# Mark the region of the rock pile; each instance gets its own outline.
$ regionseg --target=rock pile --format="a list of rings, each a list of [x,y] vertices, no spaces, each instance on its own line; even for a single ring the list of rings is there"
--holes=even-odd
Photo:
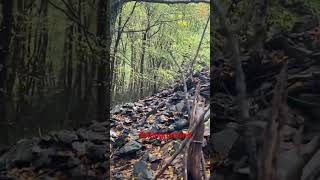
[[[248,97],[250,104],[250,111],[251,121],[249,125],[253,130],[257,148],[258,154],[261,154],[264,142],[264,131],[272,116],[272,99],[277,78],[285,60],[288,62],[288,85],[287,89],[288,95],[288,111],[287,115],[288,121],[281,130],[281,135],[280,149],[277,167],[278,176],[283,180],[300,179],[315,179],[319,178],[320,157],[319,141],[320,129],[320,97],[320,93],[319,89],[320,81],[320,29],[316,24],[312,27],[300,26],[296,24],[294,31],[290,33],[278,32],[276,31],[270,32],[264,46],[264,50],[263,59],[259,60],[248,51],[243,53],[242,59],[243,67],[245,72],[248,91]],[[213,76],[212,82],[216,84],[211,97],[212,117],[214,124],[211,142],[213,148],[211,152],[212,156],[212,163],[213,179],[221,180],[228,179],[249,179],[250,171],[248,159],[249,155],[245,149],[245,138],[239,130],[242,123],[238,121],[234,72],[228,58],[219,57],[213,68]]]
[[[108,166],[106,148],[111,145],[111,171],[112,179],[128,179],[135,176],[140,178],[150,179],[154,173],[165,159],[169,157],[175,149],[179,147],[180,139],[171,139],[167,141],[156,139],[139,139],[139,131],[158,133],[171,133],[185,131],[188,127],[188,118],[184,98],[182,82],[145,99],[115,107],[112,111],[112,115],[111,122],[93,122],[85,124],[80,129],[55,131],[43,136],[30,139],[23,139],[19,141],[12,147],[0,150],[0,179],[52,179],[56,178],[61,179],[94,180],[107,179],[106,172],[109,171]],[[201,80],[201,92],[205,97],[209,98],[209,72],[204,71],[193,76]],[[171,167],[165,176],[172,176],[173,172],[181,171],[181,166]],[[188,92],[191,100],[194,93],[194,84],[189,80]],[[111,123],[110,137],[107,127],[107,123]],[[181,157],[176,159],[175,164],[181,163]],[[209,134],[209,128],[207,128],[207,137]]]

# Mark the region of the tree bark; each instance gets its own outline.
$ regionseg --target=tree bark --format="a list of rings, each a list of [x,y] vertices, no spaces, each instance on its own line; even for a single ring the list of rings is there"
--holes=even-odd
[[[110,11],[110,2],[105,0],[99,0],[97,10],[97,34],[99,50],[98,74],[97,81],[98,85],[97,90],[97,110],[98,108],[97,117],[97,121],[106,121],[109,116],[110,106],[109,102],[110,102],[110,59],[109,61],[110,55],[110,48],[111,42],[110,33],[110,21],[109,17]]]
[[[11,0],[3,0],[2,3],[2,21],[0,31],[0,113],[1,125],[4,125],[6,129],[7,127],[6,110],[6,102],[7,90],[6,86],[7,76],[7,66],[10,47],[10,43],[12,35],[12,32],[11,34],[13,23],[12,25],[13,19],[12,11],[13,7],[13,1]],[[4,132],[0,134],[2,134],[4,140],[7,140],[7,134],[8,133]]]

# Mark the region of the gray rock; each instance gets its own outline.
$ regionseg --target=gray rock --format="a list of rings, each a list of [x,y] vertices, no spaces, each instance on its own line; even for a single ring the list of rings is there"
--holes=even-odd
[[[96,161],[105,161],[106,159],[106,147],[103,145],[92,145],[94,144],[87,146],[87,154],[89,159]]]
[[[157,121],[160,123],[166,123],[167,121],[167,116],[166,115],[162,115],[157,117]]]
[[[300,180],[301,174],[301,169],[303,166],[303,160],[302,155],[301,157],[296,149],[291,149],[291,150],[280,153],[278,161],[278,166],[277,170],[279,178],[279,179],[284,180]]]
[[[72,145],[72,149],[78,154],[84,154],[86,151],[86,144],[87,143],[83,142],[75,141],[77,142],[73,142]]]
[[[36,158],[33,162],[33,164],[36,168],[40,167],[38,168],[43,168],[50,167],[51,163],[51,159],[50,157],[54,155],[55,153],[56,155],[56,150],[52,148],[49,148],[45,149],[37,149],[38,153],[37,152]]]
[[[320,150],[318,150],[307,164],[303,169],[302,177],[301,180],[315,179],[314,175],[318,173],[320,169]],[[317,178],[319,178],[318,176]]]
[[[172,124],[170,125],[169,125],[166,131],[166,133],[170,133],[174,132],[175,128],[175,126],[176,125]]]
[[[110,132],[105,131],[107,132],[101,132],[97,133],[99,132],[90,131],[80,128],[77,132],[80,137],[84,140],[88,140],[95,143],[99,144],[103,141],[107,141],[108,139],[108,134],[106,134]]]
[[[57,140],[65,144],[70,144],[74,141],[78,140],[78,136],[72,131],[66,130],[61,130],[63,131],[56,132],[54,135],[56,136]]]
[[[106,132],[108,130],[105,126],[100,123],[95,122],[91,125],[90,125],[89,129],[95,132]]]
[[[50,165],[53,167],[58,168],[62,168],[68,166],[69,159],[72,157],[68,152],[60,151],[58,151],[53,154],[54,155],[49,155],[50,159],[51,157],[51,161]]]
[[[13,147],[7,152],[0,157],[0,169],[4,169],[8,167],[17,166],[25,166],[31,163],[32,159],[33,159],[33,155],[32,151],[33,143],[31,140],[27,139],[23,139],[19,141],[18,141],[16,145]]]
[[[178,119],[176,120],[175,121],[175,130],[181,130],[188,127],[189,122],[185,119]]]
[[[160,158],[162,157],[154,156],[150,154],[149,157],[149,162],[152,162],[150,163],[155,162],[156,162],[162,159]]]
[[[146,162],[142,160],[138,161],[135,165],[134,163],[133,170],[133,175],[139,179],[143,179],[147,180],[148,179],[152,179],[152,174],[151,170],[148,169],[148,166]]]
[[[118,105],[114,107],[110,112],[112,114],[116,114],[120,113],[122,108],[121,109],[121,105]]]
[[[309,50],[301,47],[297,47],[290,45],[285,49],[285,53],[289,56],[294,58],[300,61],[302,61],[306,59],[306,58],[312,54],[312,51]]]
[[[141,160],[146,161],[148,160],[150,155],[148,151],[145,151],[142,157],[141,156]]]
[[[228,155],[229,152],[238,138],[239,136],[237,132],[234,130],[228,128],[216,133],[213,133],[212,137],[213,147],[215,151],[222,155]]]
[[[123,155],[131,154],[136,152],[142,148],[142,146],[139,142],[135,141],[131,141],[131,142],[126,143],[123,147],[119,149],[118,154]]]
[[[127,103],[122,106],[125,108],[131,108],[135,106],[135,104],[133,103]]]
[[[180,102],[175,105],[176,111],[181,112],[184,110],[185,105],[184,101],[182,101]]]

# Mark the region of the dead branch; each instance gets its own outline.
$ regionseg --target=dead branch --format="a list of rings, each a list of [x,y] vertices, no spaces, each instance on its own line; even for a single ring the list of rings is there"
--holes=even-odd
[[[158,179],[163,173],[166,169],[172,162],[181,152],[183,149],[192,138],[188,139],[187,137],[182,143],[179,148],[179,149],[175,151],[175,152],[171,157],[158,172],[153,179],[154,180]],[[208,104],[208,106],[204,108],[204,111],[200,116],[197,122],[191,129],[189,132],[193,134],[198,127],[199,127],[201,123],[203,123],[210,118],[210,113],[206,113],[209,111],[210,107]]]
[[[188,167],[188,176],[193,178],[191,179],[202,179],[201,170],[201,162],[202,146],[204,130],[204,123],[202,123],[197,130],[193,135],[193,139],[194,140],[190,141],[189,149],[187,149],[188,153],[187,159]],[[197,84],[197,85],[193,110],[190,119],[190,127],[191,127],[196,123],[199,118],[199,112],[203,112],[204,104],[203,100],[199,94],[200,92],[200,83]]]
[[[287,79],[286,74],[287,67],[286,62],[281,72],[277,83],[275,87],[275,91],[273,99],[272,110],[272,116],[270,122],[269,122],[265,132],[265,138],[262,152],[260,165],[258,171],[258,180],[272,180],[277,179],[277,170],[276,170],[279,153],[280,139],[280,131],[283,125],[287,120],[287,113],[285,113],[286,109],[286,83]]]
[[[192,75],[194,67],[194,65],[198,56],[200,50],[205,34],[207,28],[210,20],[210,15],[209,15],[204,29],[201,36],[200,42],[199,42],[195,56],[190,65],[190,68],[189,75]]]
[[[198,98],[200,91],[200,83],[198,82],[197,86],[196,84],[196,89],[193,104],[192,114],[189,113],[190,119],[189,117],[190,121],[194,121],[195,113],[196,110],[198,106]],[[184,161],[184,180],[187,180],[188,178],[188,166],[189,150],[190,144],[194,138],[194,135],[191,140],[187,143],[185,150]],[[189,123],[189,130],[191,129],[192,125],[193,124]]]
[[[194,137],[194,135],[191,140],[187,143],[185,150],[184,157],[184,172],[183,176],[184,180],[187,180],[188,178],[188,157],[190,156],[188,156],[190,144]],[[189,113],[189,116],[192,116],[188,119],[190,119],[190,122],[193,118],[194,112],[197,107],[197,96],[198,98],[200,88],[199,83],[198,83],[196,87],[195,96],[194,95],[194,99],[193,103],[194,101],[192,112],[192,114]],[[189,123],[189,131],[192,126],[192,125],[193,124]]]

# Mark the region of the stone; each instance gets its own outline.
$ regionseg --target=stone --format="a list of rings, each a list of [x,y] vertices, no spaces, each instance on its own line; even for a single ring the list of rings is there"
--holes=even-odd
[[[313,156],[311,159],[306,165],[303,169],[302,177],[301,180],[307,180],[311,178],[312,180],[311,176],[312,178],[315,172],[319,172],[320,164],[320,150],[318,150]]]
[[[300,47],[296,47],[292,45],[290,45],[285,49],[285,53],[290,57],[297,59],[299,61],[303,61],[309,56],[312,54],[312,51],[309,50],[305,48]]]
[[[301,174],[301,169],[303,166],[303,159],[298,152],[297,149],[291,149],[291,150],[280,153],[278,161],[278,166],[277,170],[279,179],[286,180],[300,180]]]
[[[108,140],[108,136],[107,133],[109,132],[100,132],[100,133],[88,130],[87,130],[80,128],[77,132],[79,136],[80,136],[82,140],[86,140],[99,144],[103,141],[107,141]]]
[[[88,158],[94,161],[99,161],[97,162],[105,161],[106,159],[106,147],[103,145],[95,145],[91,144],[93,145],[88,145],[87,148],[87,154]]]
[[[61,130],[63,131],[59,131],[54,134],[56,136],[57,140],[65,144],[68,144],[69,145],[74,141],[78,140],[78,136],[73,132],[68,130]]]
[[[127,103],[122,106],[125,108],[132,108],[136,105],[133,103]]]
[[[91,125],[90,125],[89,129],[95,132],[106,132],[108,130],[103,124],[95,122],[96,123],[94,123]]]
[[[81,154],[87,153],[86,152],[86,143],[84,142],[77,141],[73,142],[71,146],[72,146],[72,148],[76,153],[80,155]]]
[[[229,152],[238,138],[239,137],[238,133],[235,130],[228,128],[216,133],[213,133],[212,137],[213,149],[221,155],[228,155]]]
[[[152,155],[150,153],[149,158],[149,162],[154,163],[152,162],[157,162],[157,161],[161,160],[161,157]]]
[[[112,114],[119,114],[121,111],[121,105],[118,105],[114,107],[110,112]]]
[[[125,155],[134,153],[141,149],[142,147],[142,146],[139,142],[135,141],[131,141],[131,142],[126,143],[123,147],[119,149],[118,153],[121,155]]]
[[[146,161],[141,160],[139,161],[135,164],[134,163],[133,170],[133,175],[139,179],[152,179],[152,171],[148,169],[148,166]]]
[[[19,141],[18,141],[16,145],[13,147],[7,152],[0,157],[0,169],[4,169],[10,167],[17,166],[21,167],[30,165],[31,162],[33,158],[32,148],[34,144],[33,143],[30,139],[23,139]]]
[[[185,106],[185,105],[184,101],[182,101],[180,102],[175,105],[176,111],[181,112],[184,110]]]
[[[166,133],[171,133],[175,131],[175,126],[176,125],[173,124],[169,125],[166,129]]]
[[[189,123],[186,119],[178,119],[176,120],[175,121],[175,130],[181,130],[188,127]]]

